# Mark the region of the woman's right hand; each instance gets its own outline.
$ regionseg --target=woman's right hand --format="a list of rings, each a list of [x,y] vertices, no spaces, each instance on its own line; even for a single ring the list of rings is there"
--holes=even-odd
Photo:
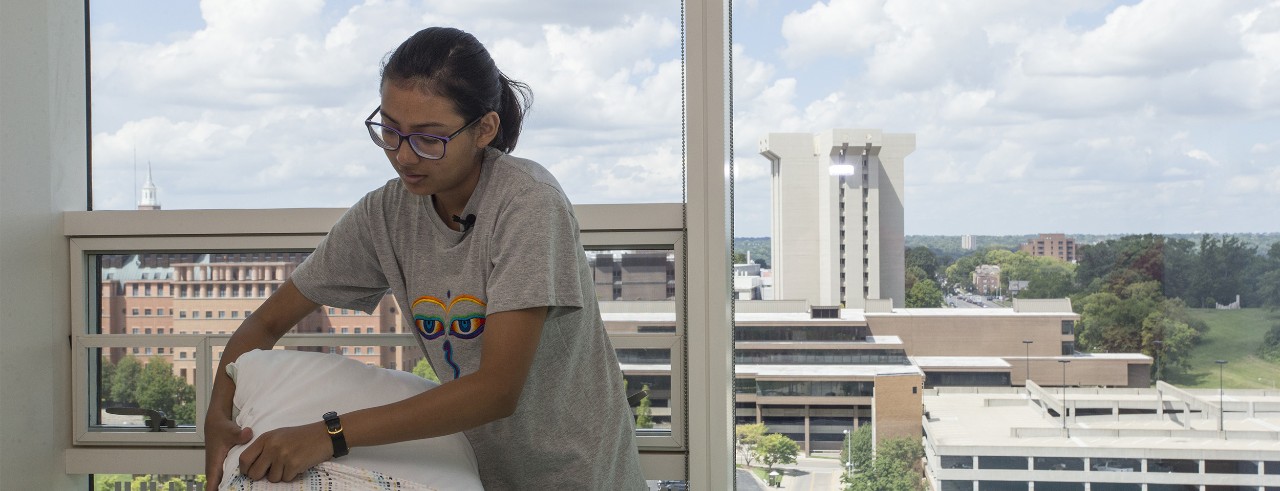
[[[251,441],[254,432],[249,428],[242,428],[228,417],[209,414],[205,422],[205,452],[206,462],[205,466],[206,482],[207,489],[217,489],[221,482],[224,462],[231,448],[237,445],[246,444]]]

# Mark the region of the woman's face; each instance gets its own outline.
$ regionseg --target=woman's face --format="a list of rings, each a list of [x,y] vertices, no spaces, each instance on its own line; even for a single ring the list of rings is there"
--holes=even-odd
[[[437,195],[448,200],[466,202],[478,182],[484,149],[493,137],[495,125],[489,119],[496,119],[496,114],[490,113],[445,144],[445,156],[437,160],[423,158],[416,154],[408,141],[403,141],[397,150],[385,152],[407,190],[419,196]],[[455,111],[452,101],[422,90],[411,83],[389,82],[383,84],[381,98],[381,123],[404,133],[423,133],[440,136],[451,135],[471,122]]]

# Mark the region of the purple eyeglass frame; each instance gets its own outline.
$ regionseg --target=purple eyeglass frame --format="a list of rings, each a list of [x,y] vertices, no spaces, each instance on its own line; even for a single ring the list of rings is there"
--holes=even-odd
[[[393,127],[372,121],[372,118],[381,111],[380,104],[364,121],[371,137],[377,146],[389,151],[397,151],[404,142],[408,141],[411,148],[418,157],[430,160],[438,160],[444,158],[447,153],[447,144],[468,128],[482,119],[484,114],[472,120],[449,136],[442,136],[425,133],[403,133]],[[413,136],[423,136],[441,140],[443,148],[440,156],[436,157],[425,155],[409,139]],[[375,127],[387,129],[399,136],[399,140],[393,149],[379,143],[380,139],[375,131]]]

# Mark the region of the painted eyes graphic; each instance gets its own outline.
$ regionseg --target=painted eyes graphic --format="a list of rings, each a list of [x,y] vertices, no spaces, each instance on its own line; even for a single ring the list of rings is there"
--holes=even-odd
[[[451,292],[446,292],[448,303],[432,296],[419,297],[412,304],[415,326],[419,334],[429,341],[445,336],[446,338],[442,346],[446,361],[453,370],[454,379],[460,377],[460,368],[453,360],[453,348],[448,338],[474,339],[483,333],[486,320],[485,313],[485,303],[477,297],[469,295],[462,295],[451,299]],[[428,312],[419,313],[419,306]]]
[[[459,318],[452,318],[448,323],[447,333],[452,337],[463,339],[472,339],[482,333],[484,328],[486,318],[482,313]],[[417,314],[414,319],[419,332],[425,339],[435,339],[446,334],[446,322],[438,317]]]

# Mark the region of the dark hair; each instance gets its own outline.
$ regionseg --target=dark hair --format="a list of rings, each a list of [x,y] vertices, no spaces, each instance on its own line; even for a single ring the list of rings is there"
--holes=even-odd
[[[469,121],[493,110],[499,115],[501,123],[496,136],[489,146],[508,153],[516,147],[525,113],[532,103],[532,93],[525,83],[510,80],[498,69],[485,47],[472,35],[456,28],[432,27],[417,32],[399,46],[384,60],[380,83],[408,82],[420,89],[451,100],[457,112]]]

